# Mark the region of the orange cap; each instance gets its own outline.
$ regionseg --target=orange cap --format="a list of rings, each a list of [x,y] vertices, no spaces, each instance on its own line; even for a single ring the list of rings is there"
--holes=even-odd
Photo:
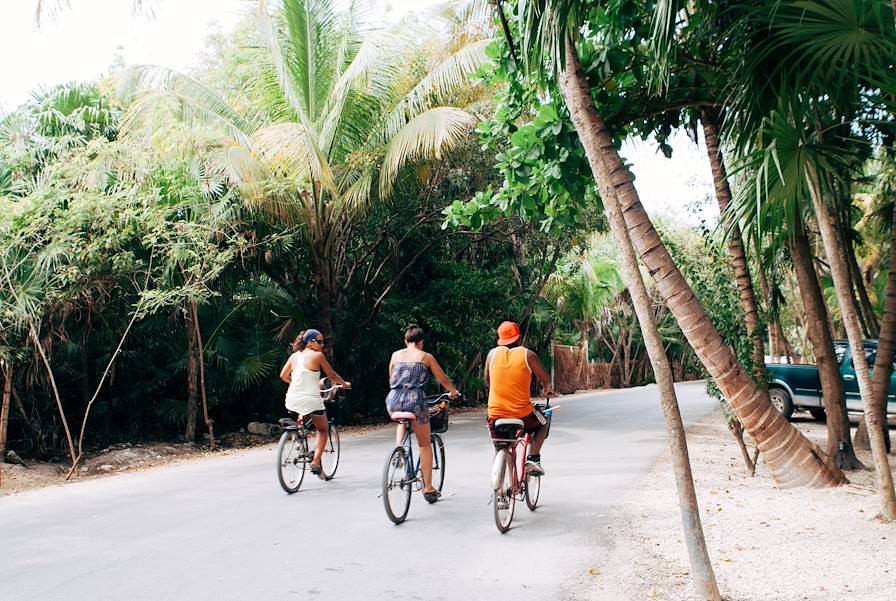
[[[503,321],[497,329],[498,338],[497,343],[499,345],[508,345],[517,341],[520,337],[520,332],[519,325],[513,322],[507,321]]]

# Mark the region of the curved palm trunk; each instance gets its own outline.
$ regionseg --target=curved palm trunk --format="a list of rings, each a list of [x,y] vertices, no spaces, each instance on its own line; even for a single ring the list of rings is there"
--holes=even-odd
[[[872,411],[866,411],[865,420],[868,429],[876,429],[883,435],[885,446],[889,435],[886,417],[887,398],[896,346],[896,241],[892,240],[896,232],[896,203],[894,203],[891,218],[891,242],[889,257],[889,270],[884,309],[879,336],[878,348],[872,376],[872,395],[873,403]]]
[[[864,349],[862,331],[852,290],[846,255],[846,248],[833,219],[829,207],[822,196],[820,182],[817,171],[811,165],[808,172],[809,191],[834,283],[844,325],[854,359],[853,363],[866,416],[874,414],[876,409],[872,393],[870,374],[864,358]],[[882,501],[884,518],[888,520],[896,520],[896,493],[887,457],[882,429],[869,427],[868,432],[878,480],[878,486]]]
[[[577,125],[577,130],[590,159],[594,155],[593,164],[606,164],[605,172],[595,172],[595,179],[603,184],[610,183],[617,194],[631,240],[694,351],[714,380],[747,431],[756,442],[778,486],[784,488],[801,486],[820,487],[836,486],[847,482],[841,470],[814,444],[805,437],[773,407],[766,392],[757,386],[750,375],[744,370],[711,322],[659,237],[641,204],[630,173],[626,168],[601,117],[597,112],[585,77],[571,42],[567,42],[567,65],[562,85],[567,103]]]
[[[819,285],[812,258],[808,239],[800,221],[796,218],[792,235],[791,253],[798,284],[806,315],[806,327],[814,352],[827,415],[827,452],[842,469],[858,469],[863,467],[856,457],[850,438],[850,427],[846,411],[844,391],[829,326],[829,317],[821,289]]]
[[[702,598],[713,601],[720,601],[720,595],[705,542],[689,459],[685,432],[675,392],[671,368],[658,329],[650,298],[640,272],[632,243],[604,162],[594,139],[586,135],[582,139],[592,169],[596,175],[613,237],[620,254],[623,278],[630,293],[650,361],[655,375],[670,441],[670,447],[686,543],[696,591]],[[590,95],[583,99],[578,86],[570,80],[569,73],[580,74],[571,43],[567,42],[567,68],[561,79],[561,87],[578,131],[589,131],[597,112]]]
[[[753,346],[751,356],[753,363],[753,372],[759,385],[765,387],[765,371],[764,367],[765,353],[763,334],[760,324],[759,311],[740,229],[736,223],[726,224],[729,230],[727,245],[730,254],[740,301],[745,315],[745,324]],[[715,115],[705,110],[701,112],[701,119],[721,217],[725,219],[725,212],[731,201],[731,192],[720,148]]]

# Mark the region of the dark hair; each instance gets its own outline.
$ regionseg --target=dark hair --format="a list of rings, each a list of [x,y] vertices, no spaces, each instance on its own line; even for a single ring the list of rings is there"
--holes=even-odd
[[[407,343],[415,343],[424,341],[425,338],[424,331],[421,327],[416,324],[409,324],[405,332],[404,337],[404,341]]]
[[[307,330],[302,330],[298,335],[293,342],[291,346],[292,352],[298,352],[304,350],[306,343],[304,339],[306,334]]]

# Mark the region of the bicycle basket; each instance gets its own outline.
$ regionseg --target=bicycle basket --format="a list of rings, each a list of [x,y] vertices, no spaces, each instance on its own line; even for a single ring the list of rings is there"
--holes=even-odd
[[[340,425],[343,411],[344,396],[338,395],[333,401],[327,401],[324,403],[327,417],[329,421],[330,421],[337,425]]]
[[[440,409],[435,413],[430,415],[430,425],[432,433],[443,433],[447,431],[449,423],[448,414],[449,416],[449,409],[447,405],[445,407]]]
[[[542,414],[545,420],[545,439],[549,435],[552,419],[553,412],[548,413],[544,415],[544,410],[549,406],[545,404],[535,404],[535,410]]]

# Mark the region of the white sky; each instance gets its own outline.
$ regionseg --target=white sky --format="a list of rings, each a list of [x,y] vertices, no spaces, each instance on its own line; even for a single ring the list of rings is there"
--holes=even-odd
[[[0,0],[0,114],[10,111],[26,100],[33,90],[73,80],[92,80],[108,71],[119,46],[127,64],[156,64],[184,71],[196,63],[198,55],[204,48],[207,35],[215,25],[228,32],[246,11],[253,10],[256,2],[252,0],[149,0],[152,16],[133,14],[133,0],[70,0],[70,7],[44,18],[39,29],[35,25],[36,0]],[[649,214],[661,214],[678,223],[697,224],[702,217],[714,224],[718,213],[715,202],[703,203],[706,209],[697,215],[689,207],[700,203],[713,194],[710,171],[704,147],[694,145],[683,132],[673,136],[674,159],[668,160],[656,152],[656,144],[637,141],[624,144],[623,153],[633,165],[638,190]],[[440,0],[376,0],[389,20],[396,20],[408,12],[436,4]]]

